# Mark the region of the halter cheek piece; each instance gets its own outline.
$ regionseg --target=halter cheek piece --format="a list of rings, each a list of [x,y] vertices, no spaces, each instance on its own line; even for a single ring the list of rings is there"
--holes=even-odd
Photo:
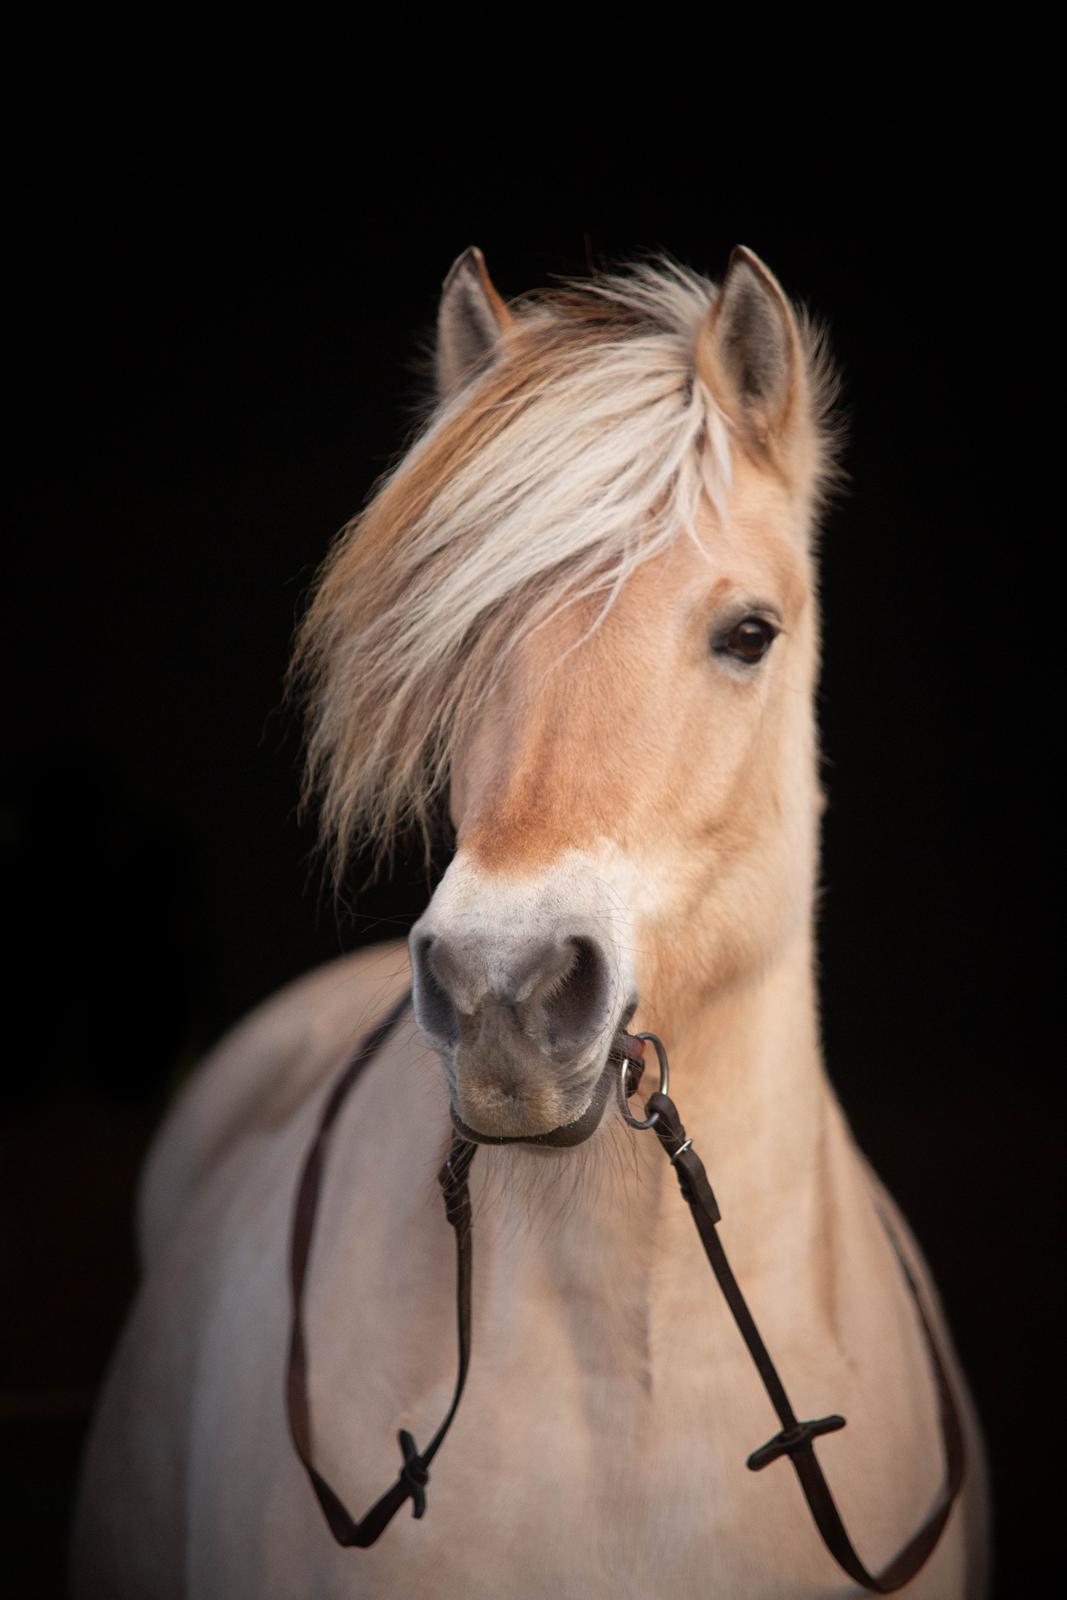
[[[799,1422],[729,1265],[716,1229],[721,1216],[703,1164],[668,1095],[669,1071],[666,1049],[656,1035],[619,1033],[610,1060],[619,1069],[616,1083],[620,1110],[631,1128],[654,1131],[675,1171],[712,1270],[780,1422],[781,1431],[747,1458],[748,1469],[759,1472],[783,1455],[789,1457],[821,1537],[839,1566],[855,1581],[875,1593],[890,1594],[905,1586],[932,1555],[965,1477],[963,1432],[949,1379],[915,1281],[886,1217],[881,1217],[915,1303],[937,1388],[946,1470],[945,1488],[931,1515],[882,1572],[872,1576],[855,1552],[814,1452],[815,1438],[846,1426],[840,1415]],[[322,1173],[332,1126],[351,1089],[407,1008],[411,996],[405,995],[362,1043],[329,1094],[302,1171],[295,1202],[290,1253],[292,1316],[287,1376],[287,1406],[291,1437],[334,1537],[343,1546],[372,1546],[401,1506],[410,1498],[416,1519],[424,1516],[430,1467],[456,1414],[469,1367],[471,1319],[471,1217],[468,1176],[477,1145],[464,1137],[456,1137],[438,1174],[447,1218],[456,1236],[458,1367],[453,1396],[446,1415],[424,1451],[419,1451],[411,1434],[402,1428],[398,1435],[402,1461],[397,1480],[357,1523],[313,1464],[303,1298]],[[632,1116],[627,1102],[639,1086],[645,1042],[653,1044],[659,1063],[660,1084],[646,1103],[644,1120]]]

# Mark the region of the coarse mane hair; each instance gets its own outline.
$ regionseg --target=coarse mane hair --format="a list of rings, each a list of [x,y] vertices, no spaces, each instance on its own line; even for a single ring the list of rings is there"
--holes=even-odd
[[[490,360],[433,411],[411,447],[378,484],[367,506],[341,530],[326,560],[298,635],[289,681],[305,698],[308,731],[305,798],[321,796],[321,829],[339,883],[353,847],[366,840],[383,860],[401,830],[416,825],[429,847],[436,804],[447,778],[457,732],[483,701],[511,650],[564,606],[600,595],[594,628],[634,569],[681,534],[691,535],[702,495],[723,517],[732,474],[729,422],[694,368],[695,336],[718,292],[714,282],[660,253],[651,258],[511,301],[511,320]],[[835,440],[827,423],[835,382],[822,331],[802,308],[798,316],[817,448],[816,495],[835,477]]]

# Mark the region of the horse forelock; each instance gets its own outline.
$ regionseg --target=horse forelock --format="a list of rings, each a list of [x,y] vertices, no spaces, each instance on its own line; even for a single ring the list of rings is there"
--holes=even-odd
[[[298,636],[290,682],[304,692],[308,721],[306,796],[321,795],[322,828],[338,881],[356,842],[367,838],[385,858],[401,828],[414,824],[427,842],[459,731],[476,712],[518,644],[565,606],[594,595],[594,628],[632,572],[684,531],[692,534],[702,498],[724,519],[731,480],[731,443],[727,419],[693,367],[695,334],[718,293],[714,282],[661,256],[619,271],[525,296],[511,305],[512,318],[491,362],[436,410],[412,445],[334,542]],[[829,476],[832,442],[819,425],[828,407],[831,377],[817,330],[802,318],[819,477]]]

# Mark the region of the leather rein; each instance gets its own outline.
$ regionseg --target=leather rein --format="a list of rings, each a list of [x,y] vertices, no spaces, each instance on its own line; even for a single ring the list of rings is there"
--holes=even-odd
[[[731,1269],[716,1229],[721,1216],[704,1167],[668,1093],[668,1061],[662,1042],[652,1034],[633,1035],[623,1032],[616,1036],[609,1062],[618,1068],[619,1107],[631,1127],[653,1130],[673,1167],[713,1273],[781,1424],[779,1433],[747,1457],[748,1469],[759,1472],[782,1456],[788,1456],[824,1544],[839,1566],[855,1581],[875,1593],[890,1594],[906,1586],[933,1553],[964,1480],[964,1434],[949,1378],[912,1272],[885,1216],[881,1217],[915,1303],[937,1389],[946,1474],[942,1495],[925,1522],[879,1574],[870,1573],[855,1551],[814,1452],[815,1438],[846,1426],[840,1414],[802,1422],[797,1416]],[[424,1515],[429,1470],[457,1412],[468,1373],[471,1345],[472,1226],[468,1175],[477,1147],[472,1141],[457,1136],[437,1176],[456,1243],[457,1376],[449,1410],[425,1449],[420,1451],[406,1428],[397,1435],[403,1461],[397,1479],[358,1522],[314,1465],[304,1315],[304,1294],[323,1170],[333,1125],[348,1095],[411,1002],[407,993],[365,1038],[328,1095],[303,1166],[295,1200],[290,1255],[292,1314],[287,1373],[287,1412],[292,1440],[334,1537],[341,1546],[365,1548],[375,1543],[398,1510],[410,1499],[416,1519]],[[647,1100],[644,1120],[631,1116],[626,1101],[638,1088],[646,1041],[654,1044],[660,1067],[660,1086]]]

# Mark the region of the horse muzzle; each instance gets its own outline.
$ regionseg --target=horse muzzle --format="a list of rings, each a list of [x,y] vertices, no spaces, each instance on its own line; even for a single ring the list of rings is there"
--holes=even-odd
[[[492,1145],[502,1145],[519,1143],[558,1148],[568,1148],[582,1143],[594,1133],[599,1124],[610,1095],[615,1076],[615,1061],[613,1051],[594,1085],[585,1107],[570,1120],[542,1132],[506,1133],[486,1133],[463,1121],[453,1098],[450,1107],[453,1125],[461,1136],[474,1142]]]
[[[453,1121],[463,1137],[489,1144],[520,1142],[566,1147],[583,1142],[598,1126],[612,1086],[608,1060],[614,1035],[632,1013],[632,1005],[620,1016],[613,1001],[619,989],[607,954],[592,931],[514,940],[487,939],[479,931],[442,934],[418,927],[412,935],[415,1011],[420,1028],[441,1055],[449,1081]]]
[[[610,1092],[609,1056],[619,1030],[626,1027],[636,1008],[636,984],[630,961],[634,936],[622,893],[601,861],[574,851],[528,877],[506,877],[486,871],[459,850],[409,939],[415,1016],[421,1032],[441,1057],[449,1085],[453,1119],[464,1137],[488,1143],[524,1142],[562,1147],[576,1145],[596,1131]]]

